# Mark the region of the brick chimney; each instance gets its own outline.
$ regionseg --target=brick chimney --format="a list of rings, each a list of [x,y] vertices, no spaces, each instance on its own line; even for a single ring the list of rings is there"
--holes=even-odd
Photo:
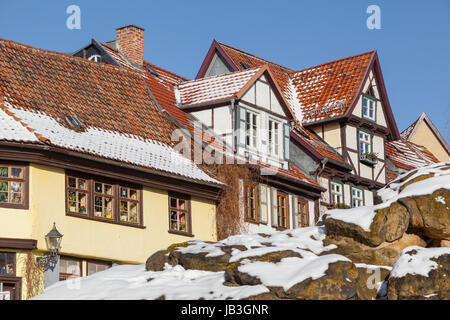
[[[117,47],[123,55],[125,55],[128,60],[134,64],[141,66],[143,65],[144,37],[144,29],[133,25],[129,25],[116,29],[116,43]]]

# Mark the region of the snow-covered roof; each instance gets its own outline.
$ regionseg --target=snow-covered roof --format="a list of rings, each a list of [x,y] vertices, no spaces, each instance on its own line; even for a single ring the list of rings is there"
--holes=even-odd
[[[224,74],[181,83],[178,88],[180,94],[181,104],[184,106],[224,100],[233,98],[255,75],[261,68],[254,68],[243,71]]]
[[[0,40],[0,140],[44,144],[55,146],[77,152],[128,163],[140,167],[150,168],[177,176],[195,180],[200,183],[220,183],[204,172],[191,161],[185,158],[173,149],[175,143],[171,138],[173,132],[178,128],[165,113],[160,110],[152,98],[144,80],[144,72],[129,68],[123,68],[95,62],[65,54],[41,49],[6,40]],[[81,128],[71,127],[66,120],[67,116],[76,117],[81,124]]]

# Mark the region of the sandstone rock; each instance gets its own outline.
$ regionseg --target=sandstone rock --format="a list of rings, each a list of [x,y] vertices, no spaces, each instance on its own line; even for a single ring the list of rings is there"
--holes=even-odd
[[[431,299],[450,300],[450,249],[446,248],[426,248],[412,247],[404,250],[392,269],[391,274],[388,280],[387,291],[388,299],[393,300]]]
[[[398,203],[394,202],[389,207],[376,210],[376,214],[370,226],[370,231],[364,230],[361,226],[333,218],[332,215],[324,217],[324,223],[330,235],[335,235],[349,237],[361,243],[372,247],[376,247],[386,241],[388,242],[392,242],[402,237],[403,233],[407,230],[409,223],[409,215],[405,207]]]
[[[355,263],[363,263],[371,265],[377,265],[392,266],[404,248],[414,245],[422,247],[426,247],[426,242],[417,235],[413,234],[404,233],[401,239],[399,239],[390,243],[384,243],[376,247],[371,247],[363,244],[351,238],[335,236],[327,236],[324,241],[324,245],[334,244],[338,247],[324,254],[333,253],[340,254],[349,258]]]
[[[379,289],[388,276],[391,269],[384,266],[378,266],[363,264],[356,264],[359,276],[357,282],[356,290],[358,299],[363,300],[374,300],[377,298]]]
[[[176,248],[185,247],[189,246],[191,242],[185,242],[181,243],[177,243],[173,244],[166,249],[160,250],[154,253],[147,259],[146,264],[146,271],[162,271],[164,268],[165,262],[173,266],[179,263],[177,259],[172,253]]]

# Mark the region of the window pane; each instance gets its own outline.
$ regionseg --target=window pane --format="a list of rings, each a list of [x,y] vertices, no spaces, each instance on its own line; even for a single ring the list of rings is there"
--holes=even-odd
[[[5,252],[0,252],[0,274],[3,275],[15,275],[15,253]]]
[[[11,178],[21,179],[23,177],[22,175],[23,169],[21,168],[11,168]]]
[[[104,198],[105,203],[104,208],[104,217],[109,218],[113,218],[113,199],[111,198]]]
[[[0,177],[6,177],[10,176],[8,174],[9,170],[8,172],[8,167],[0,167]]]
[[[171,204],[169,205],[173,208],[177,208],[177,199],[175,198],[171,198],[170,202]]]
[[[98,193],[103,193],[103,185],[100,183],[95,183],[95,192]]]
[[[121,192],[120,194],[122,198],[128,198],[128,189],[126,188],[121,188]]]
[[[70,212],[75,212],[77,211],[76,204],[76,192],[69,192],[68,195],[68,207]]]
[[[86,190],[87,188],[86,180],[82,179],[78,179],[78,189]]]
[[[137,190],[131,189],[130,188],[129,198],[132,199],[137,200],[138,196],[137,198]]]
[[[104,185],[104,193],[108,195],[113,195],[113,186],[111,185]]]
[[[74,188],[76,188],[76,179],[71,177],[68,178],[68,183],[69,187]]]
[[[137,204],[132,202],[131,204],[130,202],[130,216],[129,221],[132,222],[137,223],[138,221],[138,209]]]

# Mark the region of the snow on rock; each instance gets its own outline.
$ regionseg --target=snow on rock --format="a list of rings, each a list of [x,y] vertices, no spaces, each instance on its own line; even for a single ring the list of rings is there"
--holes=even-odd
[[[286,291],[296,284],[300,283],[309,278],[314,280],[324,276],[329,267],[329,264],[340,261],[352,262],[350,260],[341,255],[333,254],[327,254],[329,255],[319,256],[311,255],[303,258],[293,257],[283,258],[280,262],[276,263],[258,261],[244,260],[238,268],[240,272],[246,273],[259,279],[264,285],[274,287],[281,286]]]
[[[394,265],[390,274],[390,278],[399,278],[403,277],[408,274],[417,275],[421,275],[427,277],[430,271],[437,268],[438,264],[434,261],[430,259],[437,258],[442,255],[446,254],[450,254],[450,248],[445,247],[431,248],[425,248],[417,246],[411,246],[403,250],[398,259]]]
[[[406,172],[377,192],[383,202],[388,203],[394,202],[400,198],[417,195],[426,195],[431,194],[435,191],[442,188],[446,189],[450,189],[450,162],[443,162],[422,167],[416,170]],[[411,183],[415,179],[421,176],[426,176],[431,175],[426,179]]]
[[[192,299],[196,300],[202,298],[209,300],[242,299],[270,291],[264,285],[231,287],[223,285],[224,272],[214,272],[194,270],[186,270],[179,265],[172,267],[167,264],[165,270],[159,272],[145,271],[145,265],[123,265],[113,267],[105,271],[86,277],[68,280],[56,283],[45,290],[42,295],[36,296],[33,300],[146,300],[158,299],[162,297],[168,300],[185,300]]]

